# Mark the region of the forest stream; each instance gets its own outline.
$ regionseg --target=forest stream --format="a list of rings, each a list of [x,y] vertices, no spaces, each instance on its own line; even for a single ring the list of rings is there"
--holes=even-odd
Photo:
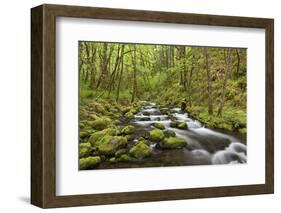
[[[246,136],[239,133],[227,132],[227,133],[219,129],[210,129],[205,127],[198,121],[188,116],[188,112],[183,112],[180,108],[168,107],[160,107],[151,102],[146,102],[134,116],[134,118],[123,122],[119,126],[131,125],[135,127],[135,130],[132,138],[144,137],[149,143],[152,153],[150,157],[142,159],[138,161],[128,162],[117,162],[113,164],[107,161],[102,162],[98,167],[99,169],[120,168],[151,167],[166,166],[200,165],[221,164],[232,164],[247,163],[247,157]],[[180,149],[164,149],[159,147],[159,143],[151,141],[147,135],[148,132],[154,129],[153,124],[156,122],[164,125],[164,132],[171,130],[176,134],[175,137],[183,138],[188,142],[186,146]],[[177,122],[186,123],[187,128],[181,129],[171,127],[171,122]],[[131,147],[135,145],[138,141],[135,139],[128,142],[128,146]]]

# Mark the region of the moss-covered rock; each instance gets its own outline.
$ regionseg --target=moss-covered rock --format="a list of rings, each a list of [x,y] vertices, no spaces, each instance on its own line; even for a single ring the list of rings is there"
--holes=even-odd
[[[153,141],[158,142],[162,141],[165,137],[165,136],[162,130],[156,128],[149,132],[149,138]]]
[[[178,122],[177,121],[173,121],[171,122],[170,123],[170,127],[175,128],[177,128]]]
[[[115,157],[119,157],[127,152],[127,150],[125,149],[119,149],[117,152],[116,150]]]
[[[88,157],[90,155],[92,148],[91,149],[91,144],[89,143],[80,143],[79,146],[79,156],[80,158],[84,157]]]
[[[172,130],[165,130],[164,133],[165,137],[175,137],[176,135],[176,133]]]
[[[144,142],[142,141],[138,143],[129,150],[129,154],[136,158],[142,158],[150,156],[152,151],[151,148]]]
[[[110,136],[115,136],[120,132],[115,128],[109,128],[105,129],[101,131],[96,132],[91,135],[89,139],[89,142],[94,146],[98,145],[99,141],[105,136],[107,135]]]
[[[82,170],[87,169],[91,169],[97,167],[101,161],[101,158],[99,156],[95,156],[93,157],[81,158],[79,161],[79,168]]]
[[[93,120],[90,124],[93,129],[98,130],[102,130],[107,128],[111,126],[112,124],[112,123],[111,119],[104,117],[106,118],[99,118],[94,121]]]
[[[178,149],[182,148],[186,146],[187,142],[184,138],[176,137],[168,137],[170,138],[165,138],[165,139],[160,145],[161,148],[166,149]]]
[[[124,154],[120,156],[118,160],[121,162],[126,162],[130,161],[130,159],[128,155]]]
[[[116,163],[117,161],[115,157],[113,157],[109,159],[109,162],[112,163]]]
[[[162,123],[156,122],[157,123],[153,123],[153,125],[154,127],[162,130],[166,128],[165,127]]]
[[[122,107],[121,110],[122,113],[125,114],[131,110],[131,107]]]
[[[87,138],[85,137],[89,136],[89,132],[87,131],[80,131],[79,133],[79,137],[82,139]]]
[[[105,108],[102,103],[94,102],[93,101],[90,105],[95,112],[99,114],[102,114],[106,112]]]
[[[114,155],[117,150],[121,148],[124,148],[128,143],[127,139],[126,137],[118,136],[110,136],[106,135],[101,139],[96,147],[96,148],[99,153],[99,154],[106,155]]]
[[[115,125],[119,125],[121,122],[121,121],[117,119],[113,121],[114,126]]]
[[[126,126],[121,129],[121,133],[127,135],[133,134],[135,130],[135,127],[131,125],[127,125],[129,126]]]
[[[85,128],[85,123],[84,122],[80,122],[79,126],[81,130],[82,129]]]
[[[178,122],[177,124],[177,128],[182,129],[187,129],[187,123],[185,122]]]
[[[149,146],[150,144],[147,140],[142,137],[140,137],[139,139],[138,137],[138,142],[142,142]]]
[[[92,119],[90,120],[95,120],[99,118],[95,113],[92,113],[88,115],[88,118]]]
[[[246,134],[247,132],[247,128],[240,128],[239,131],[241,134]]]
[[[125,112],[125,116],[124,114],[125,118],[129,119],[133,119],[134,118],[134,114],[130,111],[126,113]]]

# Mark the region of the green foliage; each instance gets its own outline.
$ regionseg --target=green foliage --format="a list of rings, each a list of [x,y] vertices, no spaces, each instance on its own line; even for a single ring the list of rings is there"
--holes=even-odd
[[[80,119],[90,121],[90,123],[80,123],[81,139],[86,141],[88,132],[83,130],[88,126],[94,125],[97,130],[102,130],[112,124],[118,124],[123,116],[129,120],[133,119],[138,109],[134,104],[142,100],[150,100],[159,104],[180,107],[183,100],[186,104],[186,111],[195,118],[199,118],[206,126],[236,131],[246,128],[247,55],[246,49],[238,48],[225,48],[155,45],[105,43],[89,42],[79,42],[80,104]],[[109,124],[100,121],[102,116],[110,117],[113,121]],[[227,80],[227,58],[231,58],[229,77]],[[175,125],[171,123],[176,128],[188,128],[183,124]],[[90,101],[91,114],[84,105],[88,106]],[[221,107],[223,113],[217,113]],[[211,105],[213,113],[208,110]]]

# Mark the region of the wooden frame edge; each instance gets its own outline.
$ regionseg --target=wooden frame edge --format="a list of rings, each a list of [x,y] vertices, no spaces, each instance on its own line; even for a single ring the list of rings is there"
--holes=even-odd
[[[94,205],[124,203],[158,201],[227,196],[262,194],[274,193],[274,113],[273,109],[274,103],[274,58],[274,20],[257,18],[195,14],[163,12],[105,8],[82,7],[61,5],[52,5],[46,4],[31,9],[31,116],[31,203],[42,208],[48,208],[84,205]],[[55,23],[58,16],[74,17],[81,18],[95,18],[117,20],[159,22],[185,24],[192,24],[220,26],[263,28],[266,30],[266,111],[267,115],[266,124],[266,183],[258,185],[232,186],[210,187],[206,188],[161,190],[155,191],[129,192],[100,194],[82,195],[56,196],[55,133],[55,65]]]

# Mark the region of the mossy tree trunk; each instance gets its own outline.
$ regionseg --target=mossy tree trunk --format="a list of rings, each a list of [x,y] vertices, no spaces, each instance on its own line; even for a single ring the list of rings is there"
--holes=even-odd
[[[209,63],[209,59],[208,48],[204,48],[205,61],[206,65],[205,63],[207,73],[207,77],[208,87],[207,86],[208,94],[208,111],[209,115],[212,115],[213,113],[213,108],[212,91],[211,74]]]
[[[225,101],[225,97],[227,82],[229,78],[231,69],[232,59],[231,55],[232,53],[232,49],[230,48],[228,48],[228,52],[226,62],[226,71],[224,80],[222,89],[221,96],[220,104],[217,115],[220,116],[222,116],[222,113]]]

